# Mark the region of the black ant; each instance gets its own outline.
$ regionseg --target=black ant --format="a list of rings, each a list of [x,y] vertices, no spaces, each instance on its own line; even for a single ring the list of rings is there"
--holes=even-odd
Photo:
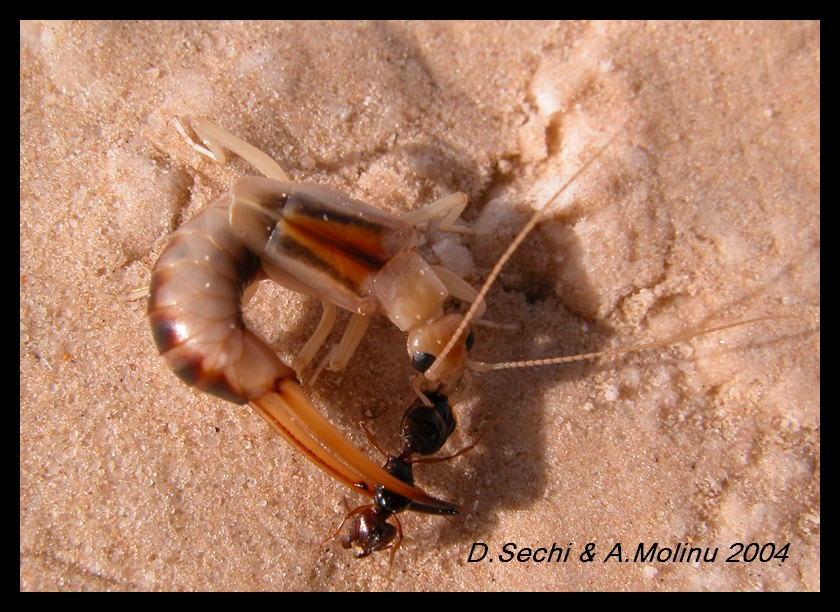
[[[362,426],[372,445],[387,457],[382,469],[409,485],[414,484],[413,467],[414,463],[433,463],[453,459],[471,450],[480,439],[451,456],[430,458],[425,456],[435,453],[443,446],[455,428],[456,422],[449,400],[439,393],[424,392],[425,398],[430,405],[418,398],[404,413],[400,427],[400,436],[403,442],[402,451],[397,455],[389,455],[378,444],[369,430]],[[397,514],[406,510],[438,515],[457,515],[458,511],[456,507],[445,509],[416,502],[388,490],[380,485],[375,488],[373,503],[358,507],[349,513],[336,531],[336,536],[352,518],[348,531],[340,540],[345,550],[355,546],[359,549],[358,558],[366,557],[372,553],[391,548],[391,560],[404,539]]]

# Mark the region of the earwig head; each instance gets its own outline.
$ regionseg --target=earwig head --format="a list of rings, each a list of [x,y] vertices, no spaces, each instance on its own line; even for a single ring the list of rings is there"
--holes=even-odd
[[[441,392],[447,394],[458,385],[468,364],[468,355],[473,343],[473,333],[467,329],[463,330],[453,346],[442,360],[437,360],[444,348],[456,332],[463,319],[460,315],[445,315],[410,331],[408,338],[408,352],[413,366],[418,372],[423,373],[427,383],[425,390]]]
[[[391,547],[399,532],[398,528],[388,522],[389,513],[382,513],[377,506],[370,506],[352,517],[348,532],[342,537],[341,541],[343,548],[348,549],[354,546],[360,549],[357,556],[360,558],[365,557],[375,552]]]

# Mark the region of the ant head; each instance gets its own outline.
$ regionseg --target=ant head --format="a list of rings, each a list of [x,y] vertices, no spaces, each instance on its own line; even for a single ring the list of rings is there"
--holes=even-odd
[[[431,390],[446,394],[456,387],[461,380],[468,363],[468,354],[473,344],[474,337],[470,329],[464,329],[450,351],[441,360],[437,359],[457,330],[464,318],[459,315],[446,315],[433,320],[410,331],[408,338],[408,351],[413,367],[424,376]]]
[[[360,549],[358,554],[359,558],[365,557],[375,552],[389,548],[394,541],[398,533],[398,529],[387,521],[389,513],[382,515],[375,506],[371,506],[354,516],[347,533],[343,536],[341,541],[343,548],[348,549],[354,546]]]

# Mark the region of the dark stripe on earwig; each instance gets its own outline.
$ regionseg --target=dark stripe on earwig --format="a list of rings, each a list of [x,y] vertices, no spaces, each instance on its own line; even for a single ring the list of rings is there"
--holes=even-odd
[[[336,214],[332,211],[329,215],[328,223],[338,223],[351,229],[346,231],[350,233],[360,230],[375,234],[381,233],[382,225],[379,219],[371,221],[357,214],[348,215]],[[295,200],[300,201],[303,206],[295,209],[294,214],[314,219],[323,220],[323,210],[318,208],[321,204],[321,199],[303,188],[295,191],[294,196]],[[328,193],[340,201],[342,206],[346,206],[350,209],[356,211],[360,208],[372,208],[369,204],[350,198],[336,190],[316,185],[317,190]],[[374,209],[378,217],[383,214],[381,210]],[[308,183],[301,183],[299,187],[307,187]]]
[[[367,296],[370,279],[382,268],[382,263],[368,261],[325,241],[322,236],[313,234],[299,225],[284,220],[278,229],[277,236],[281,241],[282,247],[289,257],[303,261],[314,268],[328,274],[341,284],[361,297]]]
[[[248,403],[249,399],[236,391],[225,373],[209,371],[203,367],[203,359],[201,355],[177,347],[172,351],[163,353],[170,367],[175,374],[188,385],[209,394],[240,405]]]

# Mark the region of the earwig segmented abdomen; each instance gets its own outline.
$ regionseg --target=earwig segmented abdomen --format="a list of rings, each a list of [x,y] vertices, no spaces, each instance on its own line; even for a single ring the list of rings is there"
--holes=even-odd
[[[260,267],[259,259],[245,248],[229,228],[229,199],[221,199],[212,203],[176,231],[153,270],[148,311],[157,347],[175,373],[189,385],[232,402],[243,404],[267,392],[273,391],[279,378],[294,378],[294,371],[284,364],[264,342],[246,327],[242,319],[241,302],[243,289],[254,277]]]

